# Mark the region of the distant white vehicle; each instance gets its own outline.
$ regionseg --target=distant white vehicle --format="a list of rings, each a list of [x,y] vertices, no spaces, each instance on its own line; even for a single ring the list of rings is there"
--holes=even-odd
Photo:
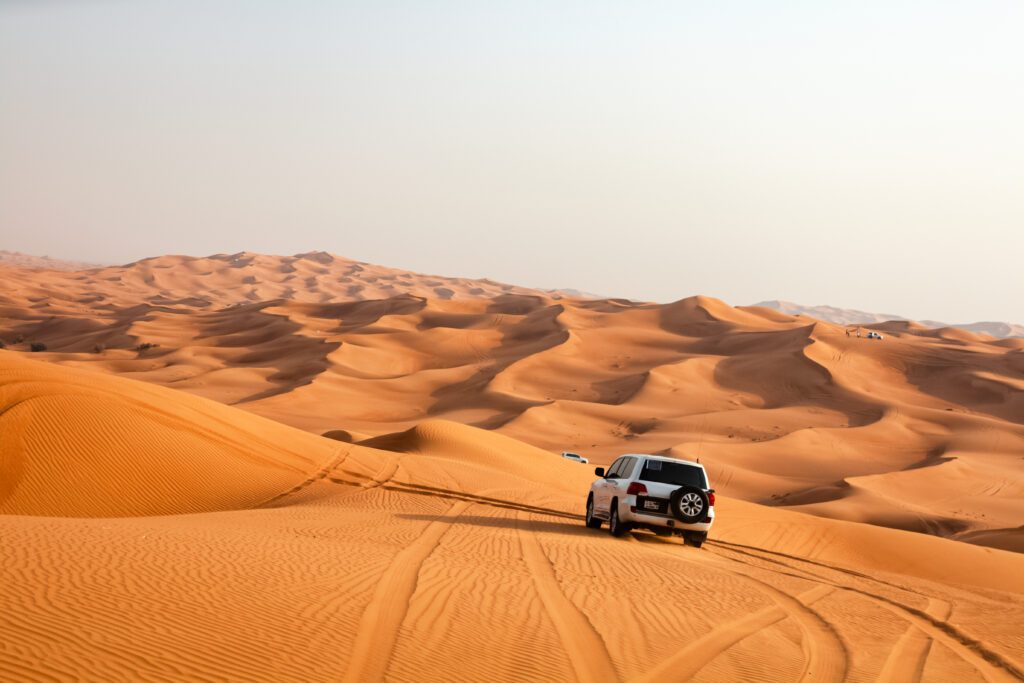
[[[562,452],[561,457],[583,464],[588,464],[589,460],[576,453],[570,452]]]
[[[870,331],[867,334],[867,338],[872,339],[876,339],[881,340],[885,338],[880,334],[876,332]]]

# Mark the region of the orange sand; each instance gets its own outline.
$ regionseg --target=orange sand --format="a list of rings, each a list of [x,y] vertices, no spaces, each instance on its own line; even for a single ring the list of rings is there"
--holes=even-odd
[[[210,259],[158,258],[125,267],[76,272],[0,269],[0,338],[45,342],[50,350],[30,355],[21,343],[0,355],[0,680],[699,680],[1024,680],[1024,555],[994,548],[1020,549],[1024,490],[1024,358],[1021,344],[953,331],[889,326],[883,342],[846,337],[842,328],[700,297],[665,305],[568,299],[469,281],[447,281],[451,299],[428,295],[424,277],[362,265],[320,255],[294,259],[245,255]],[[573,448],[601,463],[624,451],[669,452],[705,462],[721,495],[716,528],[701,551],[639,531],[621,540],[583,528],[581,513],[591,471],[554,454]],[[394,275],[398,291],[385,298],[336,302],[342,283],[376,297],[381,275]],[[250,297],[246,277],[273,284]]]

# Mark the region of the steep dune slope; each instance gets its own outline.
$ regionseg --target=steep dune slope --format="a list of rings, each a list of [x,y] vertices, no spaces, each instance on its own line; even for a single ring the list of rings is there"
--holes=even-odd
[[[302,480],[329,461],[335,449],[330,441],[181,392],[90,372],[68,369],[23,358],[0,350],[0,514],[67,516],[117,516],[192,512],[249,507]]]

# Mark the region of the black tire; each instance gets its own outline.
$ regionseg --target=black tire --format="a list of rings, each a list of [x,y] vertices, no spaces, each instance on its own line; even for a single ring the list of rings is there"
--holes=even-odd
[[[618,509],[618,503],[617,499],[613,499],[610,509],[609,530],[610,534],[615,537],[619,537],[628,532],[630,528],[628,524],[623,523],[619,518]]]
[[[588,528],[593,529],[600,529],[602,525],[602,521],[599,519],[593,516],[593,508],[594,506],[592,493],[587,499],[586,510],[586,519],[585,523]]]
[[[682,486],[674,491],[670,497],[670,510],[677,519],[687,524],[701,523],[707,515],[710,508],[708,496],[702,489],[694,486]]]
[[[685,543],[696,548],[700,548],[707,537],[707,532],[687,532],[684,536]]]

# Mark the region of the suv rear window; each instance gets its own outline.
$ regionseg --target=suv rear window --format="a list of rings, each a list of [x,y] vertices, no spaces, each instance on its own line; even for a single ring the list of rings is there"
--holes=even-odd
[[[706,477],[702,468],[684,464],[657,460],[646,460],[639,479],[652,482],[670,484],[679,486],[688,485],[706,489],[707,485]]]

